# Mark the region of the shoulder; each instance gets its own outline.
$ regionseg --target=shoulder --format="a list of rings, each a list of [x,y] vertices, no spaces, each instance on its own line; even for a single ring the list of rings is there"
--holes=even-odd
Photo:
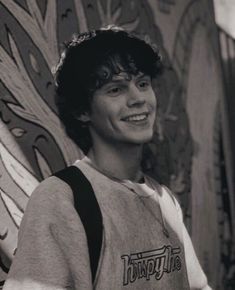
[[[147,175],[145,175],[146,182],[148,185],[149,183],[151,187],[158,192],[159,196],[163,198],[164,197],[166,197],[172,200],[170,201],[173,202],[176,206],[178,203],[176,198],[170,189],[166,186],[157,182],[155,179]]]
[[[81,222],[74,206],[73,192],[68,184],[55,176],[52,176],[47,178],[38,185],[31,195],[24,213],[20,227],[19,236],[20,240],[27,232],[31,232],[32,235],[37,236],[41,233],[48,233],[52,231],[52,227],[55,231],[55,227],[64,229],[65,228],[71,227],[73,228],[75,224],[81,232],[82,230]]]
[[[24,225],[25,220],[36,223],[43,220],[46,223],[56,222],[57,219],[65,215],[70,212],[73,207],[74,202],[73,199],[73,193],[69,185],[60,179],[54,176],[51,176],[42,181],[35,189],[31,195],[28,202],[22,221]]]
[[[158,193],[159,197],[163,204],[168,205],[166,206],[170,207],[178,212],[179,215],[182,216],[182,212],[180,204],[175,195],[166,185],[160,184],[154,179],[151,177],[147,176],[147,181],[150,181],[152,186]]]
[[[36,188],[33,192],[30,198],[29,203],[30,204],[31,203],[40,202],[40,204],[42,204],[52,202],[56,202],[63,200],[68,200],[72,201],[73,197],[72,191],[69,185],[65,182],[55,176],[51,176],[41,182]]]

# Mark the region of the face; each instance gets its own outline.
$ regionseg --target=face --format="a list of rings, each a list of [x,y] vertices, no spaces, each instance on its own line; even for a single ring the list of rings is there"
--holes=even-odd
[[[142,144],[151,140],[153,133],[153,127],[155,119],[156,109],[156,97],[153,91],[150,77],[141,73],[135,76],[129,76],[123,72],[118,75],[115,75],[111,81],[103,86],[94,93],[91,103],[91,109],[89,114],[90,130],[94,145],[96,140],[116,144],[124,143],[133,144]]]

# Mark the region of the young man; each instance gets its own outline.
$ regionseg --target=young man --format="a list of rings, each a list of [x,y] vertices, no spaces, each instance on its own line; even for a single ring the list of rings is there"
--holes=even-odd
[[[118,28],[112,27],[81,34],[74,38],[68,45],[62,56],[56,72],[56,100],[61,118],[68,134],[84,151],[85,157],[74,164],[85,176],[92,188],[102,214],[102,245],[98,253],[97,267],[93,271],[90,241],[84,221],[75,209],[75,199],[83,192],[83,184],[77,184],[78,191],[74,193],[69,185],[57,176],[53,176],[42,182],[32,195],[23,219],[19,234],[18,248],[4,289],[80,289],[84,290],[93,289],[111,290],[118,289],[180,289],[210,289],[205,276],[200,266],[182,219],[180,205],[166,187],[160,185],[144,173],[141,166],[143,145],[151,140],[153,134],[157,99],[152,87],[152,80],[161,72],[161,59],[158,53],[147,43]],[[94,212],[88,212],[91,217]]]

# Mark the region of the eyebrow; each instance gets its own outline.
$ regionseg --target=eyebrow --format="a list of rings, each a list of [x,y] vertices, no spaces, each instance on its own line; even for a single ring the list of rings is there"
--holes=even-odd
[[[136,76],[136,79],[140,79],[146,77],[151,78],[149,75],[141,72]]]
[[[111,86],[116,85],[125,84],[131,80],[126,79],[125,76],[118,74],[120,75],[114,75],[112,79],[108,82],[104,84],[101,88],[102,89],[106,89],[110,87]],[[151,78],[149,75],[142,72],[139,72],[135,77],[137,81],[142,78],[147,77]]]
[[[125,76],[118,74],[120,75],[114,75],[112,79],[111,78],[110,83],[115,83],[124,81],[128,81],[130,80],[125,77]],[[146,74],[141,72],[140,72],[135,76],[133,76],[137,79],[139,79],[145,77],[151,77]]]
[[[114,79],[110,80],[107,84],[106,82],[106,85],[112,84],[116,84],[124,82],[126,82],[130,81],[124,78],[120,78],[122,79]]]

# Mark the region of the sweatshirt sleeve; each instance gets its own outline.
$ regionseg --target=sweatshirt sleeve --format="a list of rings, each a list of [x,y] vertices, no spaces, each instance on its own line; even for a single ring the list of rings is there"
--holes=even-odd
[[[212,289],[208,284],[207,278],[204,272],[196,255],[191,239],[185,226],[183,220],[183,216],[181,208],[177,200],[175,199],[177,210],[179,214],[183,229],[183,236],[185,255],[187,271],[190,287],[190,289],[197,290],[195,289],[206,290],[212,290]]]
[[[73,198],[72,193],[68,185],[55,177],[50,177],[38,186],[31,196],[19,230],[17,251],[4,286],[3,290],[17,290],[21,289],[28,290],[41,290],[92,289],[88,250],[84,229],[73,205]]]

